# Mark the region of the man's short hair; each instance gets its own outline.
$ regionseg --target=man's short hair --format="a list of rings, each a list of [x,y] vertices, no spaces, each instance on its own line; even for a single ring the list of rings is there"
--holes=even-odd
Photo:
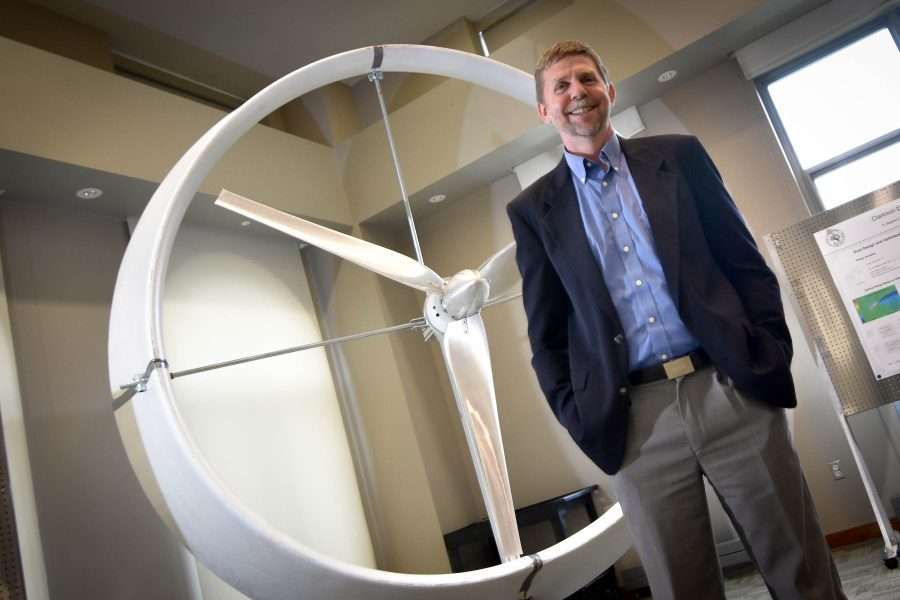
[[[574,55],[586,56],[593,61],[604,81],[609,84],[608,71],[597,53],[588,45],[576,40],[569,40],[556,43],[544,53],[537,63],[534,74],[537,99],[539,103],[543,103],[543,74],[545,70],[563,58]]]

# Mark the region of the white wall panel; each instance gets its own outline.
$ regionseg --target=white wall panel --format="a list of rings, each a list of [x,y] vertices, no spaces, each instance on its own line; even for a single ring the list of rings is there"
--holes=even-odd
[[[10,486],[9,493],[12,497],[24,582],[29,598],[33,600],[47,600],[49,595],[38,521],[26,436],[18,374],[16,367],[6,291],[3,277],[2,260],[0,260],[0,410]]]

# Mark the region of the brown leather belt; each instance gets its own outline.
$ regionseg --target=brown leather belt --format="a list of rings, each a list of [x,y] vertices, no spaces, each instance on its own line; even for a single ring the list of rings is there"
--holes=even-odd
[[[633,385],[646,384],[665,379],[672,379],[692,373],[711,364],[711,360],[704,350],[699,349],[680,357],[655,365],[635,370],[629,374],[629,382]]]

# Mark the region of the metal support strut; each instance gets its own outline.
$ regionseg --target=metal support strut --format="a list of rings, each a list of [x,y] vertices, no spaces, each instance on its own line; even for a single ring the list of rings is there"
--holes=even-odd
[[[423,328],[425,324],[423,318],[417,318],[402,324],[368,331],[292,347],[211,364],[175,372],[170,375],[172,379],[245,363],[279,356],[320,347],[361,339],[385,333],[390,333],[410,329]]]
[[[401,193],[403,203],[417,260],[420,264],[424,264],[423,257],[414,222],[412,212],[404,182],[394,141],[382,90],[381,83],[383,76],[382,71],[376,68],[368,73],[368,81],[374,83],[385,128],[388,142],[393,162]]]
[[[173,379],[185,376],[246,363],[325,346],[362,339],[377,335],[412,329],[426,329],[427,325],[422,317],[413,319],[406,323],[311,343],[249,356],[192,368],[170,373],[168,378]],[[121,392],[113,398],[113,410],[115,411],[129,401],[135,394],[146,391],[149,378],[154,369],[168,366],[167,360],[159,359],[152,359],[144,373],[135,375],[133,383],[120,386]]]
[[[825,346],[822,338],[817,338],[815,345],[815,358],[819,369],[828,384],[828,393],[855,462],[883,539],[884,545],[882,553],[885,566],[892,569],[897,568],[898,560],[898,549],[900,549],[900,534],[893,530],[889,516],[882,502],[876,487],[844,411],[829,373],[826,368],[823,357],[831,354],[820,350]]]

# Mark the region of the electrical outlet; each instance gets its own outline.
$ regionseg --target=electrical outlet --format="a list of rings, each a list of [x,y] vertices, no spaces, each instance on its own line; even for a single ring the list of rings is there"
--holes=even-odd
[[[830,461],[831,470],[832,474],[834,480],[842,480],[845,476],[841,468],[840,464],[840,460]]]

